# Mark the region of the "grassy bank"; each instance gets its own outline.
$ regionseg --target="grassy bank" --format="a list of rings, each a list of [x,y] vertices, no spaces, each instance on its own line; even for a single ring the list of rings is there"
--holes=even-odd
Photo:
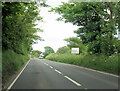
[[[2,51],[0,47],[0,83],[2,80]]]
[[[119,68],[120,70],[120,66],[118,69],[118,58],[120,56],[116,55],[109,56],[101,55],[85,55],[87,56],[83,55],[79,55],[67,54],[52,54],[48,56],[45,58],[53,61],[54,61],[66,63],[77,65],[86,67],[98,70],[107,72],[111,73],[118,74],[118,70]]]
[[[17,70],[21,68],[24,64],[25,63],[28,61],[28,57],[24,55],[17,54],[11,50],[9,50],[2,53],[2,79],[4,84],[12,74],[13,75]]]

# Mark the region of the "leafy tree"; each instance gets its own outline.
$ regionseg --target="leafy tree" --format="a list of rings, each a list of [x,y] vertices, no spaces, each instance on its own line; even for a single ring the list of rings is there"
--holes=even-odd
[[[50,46],[45,46],[47,47],[44,47],[45,52],[43,52],[44,58],[48,55],[52,53],[54,53],[53,47],[52,49]]]
[[[2,2],[2,37],[2,49],[3,55],[2,59],[3,59],[2,67],[3,73],[2,77],[3,85],[4,87],[4,83],[7,82],[8,78],[12,75],[19,69],[23,66],[23,64],[27,62],[28,61],[30,56],[28,55],[31,53],[32,49],[32,44],[37,42],[35,41],[37,40],[41,40],[41,37],[37,35],[36,31],[41,31],[41,29],[35,28],[36,24],[34,23],[37,21],[41,21],[42,19],[42,18],[39,14],[39,6],[41,6],[42,5],[37,6],[39,5],[35,2]],[[38,52],[35,52],[36,57],[38,54]]]
[[[87,45],[83,44],[82,41],[83,40],[81,40],[77,37],[71,37],[64,40],[68,42],[67,46],[71,48],[78,47],[80,52],[80,53],[87,54],[88,49]]]
[[[57,51],[57,53],[62,54],[67,54],[71,53],[71,49],[69,47],[65,46],[64,47],[60,47]]]
[[[30,53],[33,55],[37,57],[39,57],[40,56],[42,52],[38,50],[34,50]]]
[[[35,44],[35,40],[39,40],[42,39],[38,36],[36,34],[37,31],[41,31],[39,30],[41,29],[33,28],[37,25],[33,23],[38,19],[42,19],[40,18],[42,17],[38,16],[38,5],[37,7],[36,3],[32,2],[24,2],[26,3],[20,2],[3,2],[2,7],[2,28],[3,32],[1,33],[3,33],[2,38],[3,36],[3,51],[6,50],[10,49],[17,53],[18,54],[23,54],[21,55],[27,54],[32,50],[32,46],[31,46],[34,42]]]
[[[102,49],[103,40],[106,35],[107,39],[108,42],[110,42],[106,45],[104,46],[108,46],[107,49],[108,54],[106,55],[110,55],[114,53],[114,51],[113,42],[110,40],[114,40],[114,35],[116,35],[116,31],[118,28],[118,6],[119,6],[118,2],[84,2],[75,2],[71,3],[62,3],[64,4],[60,6],[53,9],[51,10],[60,14],[61,14],[62,17],[58,18],[58,20],[64,20],[66,22],[70,22],[76,25],[81,27],[79,29],[74,32],[77,33],[77,36],[80,37],[80,38],[84,44],[88,44],[89,50],[89,52],[96,53],[103,53],[104,51]]]

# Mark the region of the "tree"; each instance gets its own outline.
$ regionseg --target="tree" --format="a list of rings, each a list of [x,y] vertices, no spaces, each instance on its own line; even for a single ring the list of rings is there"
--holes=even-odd
[[[35,41],[37,40],[41,40],[41,37],[35,34],[37,34],[36,31],[41,31],[41,29],[35,28],[36,24],[34,23],[37,21],[41,21],[42,19],[42,18],[39,14],[39,8],[37,3],[35,2],[2,2],[2,17],[1,16],[0,18],[2,18],[2,49],[3,54],[2,57],[3,61],[2,70],[3,74],[2,76],[3,86],[4,88],[4,83],[7,82],[8,78],[12,75],[18,70],[28,61],[30,56],[28,55],[31,53],[32,49],[32,44],[37,42]]]
[[[45,52],[43,52],[44,58],[48,55],[52,53],[54,53],[53,47],[52,49],[50,46],[45,46],[47,47],[44,47]]]
[[[38,50],[34,50],[30,53],[33,55],[37,57],[39,57],[40,56],[42,52]]]
[[[2,31],[3,29],[2,35],[3,39],[2,37],[3,43],[2,42],[3,46],[3,51],[8,50],[12,50],[18,54],[20,54],[24,55],[29,53],[32,49],[32,44],[35,43],[35,40],[40,40],[41,38],[41,37],[36,35],[37,30],[38,31],[42,31],[41,30],[37,28],[33,28],[37,25],[33,23],[39,19],[41,20],[41,18],[42,17],[38,16],[38,5],[37,7],[36,3],[32,2],[3,2],[2,7]]]
[[[62,18],[61,16],[58,20],[64,20],[66,22],[70,22],[76,25],[81,27],[79,29],[74,32],[77,33],[77,36],[80,37],[80,38],[84,44],[87,44],[89,48],[89,52],[96,53],[104,53],[104,52],[102,49],[101,51],[102,47],[103,40],[106,35],[108,44],[104,46],[107,46],[107,50],[108,54],[106,55],[110,55],[114,53],[114,51],[113,42],[110,40],[113,40],[115,33],[116,35],[116,31],[118,28],[118,13],[117,15],[118,9],[118,2],[75,2],[71,3],[62,3],[64,4],[60,6],[53,9],[51,10],[60,14],[61,14]]]
[[[68,42],[67,46],[71,48],[77,47],[78,48],[79,48],[80,53],[87,54],[88,50],[88,49],[87,45],[83,44],[82,41],[83,40],[81,40],[77,37],[69,37],[71,38],[63,39]]]
[[[57,50],[57,53],[62,54],[67,54],[71,53],[71,51],[69,47],[65,46],[61,47]]]

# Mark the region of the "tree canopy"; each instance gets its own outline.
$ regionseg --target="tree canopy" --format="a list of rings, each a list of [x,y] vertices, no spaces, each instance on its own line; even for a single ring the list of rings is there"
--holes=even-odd
[[[67,46],[63,46],[63,47],[58,48],[57,53],[62,54],[70,54],[71,53],[71,49]]]
[[[118,26],[119,24],[119,8],[120,2],[74,2],[72,3],[64,3],[58,7],[52,9],[52,11],[53,11],[60,14],[62,16],[57,20],[62,20],[66,22],[70,22],[74,24],[75,25],[79,26],[79,27],[75,32],[80,39],[81,41],[82,39],[83,44],[87,44],[88,46],[88,51],[94,53],[105,53],[106,55],[110,55],[114,53],[115,53],[116,47],[114,46],[115,44],[114,42],[119,40],[114,36],[117,34],[117,30],[119,30]]]
[[[82,40],[77,37],[71,37],[63,40],[67,41],[68,44],[67,45],[68,47],[73,48],[79,48],[79,52],[85,54],[87,54],[88,50],[88,46],[82,43]]]
[[[35,25],[35,21],[43,19],[39,16],[39,14],[38,5],[34,2],[3,2],[2,5],[2,27],[3,33],[2,31],[3,45],[3,50],[8,50],[8,49],[12,50],[17,53],[20,54],[24,55],[25,54],[29,53],[32,49],[32,44],[35,43],[35,40],[41,40],[41,37],[37,35],[36,34],[37,31],[41,31],[41,29],[35,28],[36,24]]]
[[[32,50],[31,55],[36,56],[34,57],[38,57],[43,53],[41,51],[37,50]]]
[[[50,46],[45,46],[47,47],[44,47],[45,52],[43,52],[44,58],[48,55],[52,53],[54,53],[53,47],[52,49]]]

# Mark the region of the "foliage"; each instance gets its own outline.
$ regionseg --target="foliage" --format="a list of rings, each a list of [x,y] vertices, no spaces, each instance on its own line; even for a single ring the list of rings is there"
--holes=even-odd
[[[62,54],[67,54],[65,53],[69,54],[68,53],[70,54],[71,53],[71,49],[69,47],[65,46],[61,47],[57,50],[57,53]]]
[[[81,42],[83,41],[76,37],[69,37],[71,38],[63,39],[68,42],[67,46],[71,48],[76,47],[78,47],[80,52],[80,53],[87,54],[88,50],[88,49],[87,45],[86,45]]]
[[[119,16],[118,11],[119,7],[119,3],[117,2],[75,2],[71,3],[64,3],[58,7],[52,9],[52,11],[59,13],[62,17],[57,20],[64,20],[66,22],[70,22],[74,24],[75,25],[80,26],[78,30],[75,31],[76,34],[77,32],[77,36],[81,38],[79,39],[82,39],[83,44],[87,44],[88,46],[88,50],[89,52],[94,54],[97,53],[104,53],[102,46],[106,46],[107,50],[107,54],[105,55],[112,55],[114,53],[115,47],[113,46],[114,42],[110,40],[114,39],[114,35],[116,35],[116,31],[118,30],[119,18],[118,18]],[[103,41],[105,36],[106,38],[109,43],[106,45],[103,44],[106,43],[106,41],[103,43],[102,39]],[[118,39],[114,40],[117,41],[117,40]]]
[[[44,58],[48,55],[52,53],[54,53],[53,47],[52,49],[50,46],[45,46],[47,47],[44,47],[45,52],[43,52]]]
[[[33,50],[31,53],[31,55],[34,55],[35,57],[39,57],[42,52],[38,50]]]
[[[6,50],[8,51],[4,51],[2,54],[2,60],[3,58],[2,65],[2,70],[3,74],[2,72],[3,77],[2,75],[3,84],[4,86],[4,83],[9,79],[9,75],[10,76],[13,74],[19,69],[24,65],[22,64],[25,64],[28,60],[29,59],[28,56],[26,56],[18,54],[11,50]]]
[[[84,56],[86,55],[82,55],[66,54],[52,54],[50,55],[49,55],[45,58],[53,61],[54,61],[66,63],[77,65],[90,68],[103,71],[112,73],[117,74],[118,74],[119,69],[118,66],[118,60],[120,56],[116,55],[118,54],[109,56],[103,55],[88,55]],[[119,73],[120,75],[120,72]]]
[[[94,69],[108,72],[117,74],[120,73],[118,65],[120,54],[120,40],[118,40],[115,36],[119,30],[120,20],[120,11],[119,13],[120,2],[78,2],[78,0],[69,0],[70,3],[64,3],[58,7],[52,9],[51,11],[53,11],[61,15],[61,17],[56,20],[61,20],[67,23],[68,22],[73,23],[71,24],[76,25],[80,27],[75,31],[73,32],[77,34],[77,37],[74,37],[66,39],[64,40],[68,42],[67,46],[71,48],[74,47],[79,47],[82,54],[78,55],[68,54],[52,54],[47,56],[46,59],[52,60],[53,61],[62,62],[66,63],[73,64],[90,68]]]
[[[2,59],[3,65],[2,63],[3,69],[2,73],[3,81],[4,83],[11,75],[15,73],[15,71],[16,71],[21,68],[24,63],[29,60],[28,54],[31,52],[32,48],[32,44],[36,42],[36,40],[40,40],[42,39],[38,36],[36,34],[37,31],[41,31],[41,29],[35,28],[36,24],[35,25],[35,21],[43,19],[37,14],[39,14],[39,12],[37,4],[34,2],[2,2],[2,36],[2,46],[3,56],[2,54],[3,61]]]
[[[2,28],[3,32],[1,33],[3,33],[2,38],[3,36],[3,50],[7,50],[10,49],[15,51],[16,53],[24,55],[31,51],[32,49],[31,45],[32,45],[33,42],[35,42],[35,40],[40,40],[40,37],[35,34],[35,33],[40,30],[36,28],[33,27],[37,25],[34,24],[34,22],[39,18],[41,17],[38,17],[38,8],[34,2],[27,3],[26,1],[26,3],[12,2],[4,2],[2,5]]]
[[[120,53],[120,40],[115,39],[117,38],[112,38],[110,41],[108,37],[105,36],[101,38],[101,46],[102,50],[101,48],[102,54],[107,55],[112,54],[116,54]],[[112,43],[112,44],[111,45],[111,43]],[[110,47],[111,46],[113,47]]]

